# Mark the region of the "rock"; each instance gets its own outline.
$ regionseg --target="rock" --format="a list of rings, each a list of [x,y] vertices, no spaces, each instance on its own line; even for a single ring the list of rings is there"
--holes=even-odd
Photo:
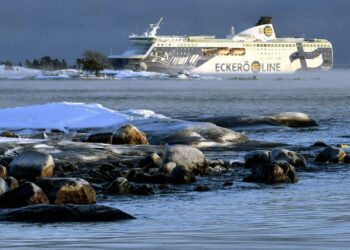
[[[54,166],[54,162],[52,156],[48,154],[34,151],[26,151],[20,155],[15,158],[9,165],[9,175],[17,178],[18,179],[25,179],[32,180],[39,177],[51,177],[53,173]]]
[[[65,204],[69,203],[76,204],[87,204],[96,203],[96,193],[90,184],[86,180],[78,178],[44,178],[36,180],[36,183],[47,195],[51,203],[56,204]]]
[[[4,179],[8,178],[7,177],[7,168],[5,166],[1,165],[0,166],[0,177]]]
[[[350,148],[350,146],[347,144],[337,144],[337,147],[342,148]]]
[[[6,182],[3,178],[0,177],[0,195],[7,192],[9,189],[9,188]]]
[[[17,180],[13,177],[7,177],[5,180],[9,188],[9,190],[12,190],[20,186],[19,185],[19,184]]]
[[[154,194],[153,188],[149,185],[147,184],[142,185],[137,187],[136,188],[133,193],[135,195],[150,195]]]
[[[153,168],[157,168],[161,167],[162,163],[162,159],[160,157],[157,153],[153,153],[147,156],[143,159],[139,161],[138,167],[140,168],[147,169]]]
[[[88,137],[86,141],[92,143],[99,143],[112,144],[113,138],[113,133],[96,133],[98,134],[93,134]]]
[[[206,185],[200,185],[196,187],[193,191],[202,192],[210,191],[210,188]]]
[[[195,177],[192,171],[190,171],[186,168],[182,166],[176,166],[172,171],[170,176],[171,180],[172,183],[177,184],[186,184],[190,183],[195,182]]]
[[[135,219],[134,217],[118,209],[110,207],[98,205],[73,205],[34,205],[7,211],[0,213],[0,221],[34,222],[80,222],[114,221],[129,219]]]
[[[292,151],[285,149],[274,149],[276,150],[272,150],[271,157],[271,162],[276,162],[285,161],[297,168],[300,167],[304,167],[306,166],[306,162],[303,156],[300,155]]]
[[[246,168],[250,168],[258,165],[262,165],[266,164],[271,163],[271,152],[266,150],[259,150],[255,151],[252,151],[245,155],[245,166]]]
[[[33,183],[29,182],[26,183],[12,190],[5,193],[1,196],[0,197],[0,207],[15,208],[32,205],[37,204],[49,204],[49,200],[43,191],[38,186]]]
[[[186,168],[187,170],[192,171],[196,173],[206,174],[208,171],[208,166],[204,154],[199,150],[191,146],[179,145],[171,145],[173,146],[166,145],[163,152],[163,165],[169,162],[174,162],[177,166],[181,166]]]
[[[335,163],[340,163],[344,162],[344,158],[346,157],[346,152],[342,149],[334,147],[327,147],[319,153],[320,154],[316,157],[315,162],[322,163],[326,162]]]
[[[113,144],[149,144],[146,137],[145,133],[144,133],[139,130],[134,126],[130,124],[123,126],[120,128],[118,130],[113,136]]]
[[[69,164],[65,164],[62,168],[63,171],[67,171],[71,172],[79,170],[78,169],[78,168],[77,164],[73,163],[67,163]]]
[[[209,167],[209,173],[213,175],[220,175],[227,171],[227,169],[219,165],[218,165],[214,167]]]
[[[233,181],[232,180],[229,180],[225,181],[226,182],[222,185],[225,186],[232,186],[233,185]]]
[[[19,138],[19,136],[10,131],[5,131],[1,133],[0,132],[0,137],[17,138]]]
[[[101,165],[100,164],[99,168],[101,172],[105,172],[112,171],[116,169],[116,166],[112,164],[108,163],[105,163]]]
[[[270,122],[275,123],[278,125],[281,125],[294,128],[308,127],[312,127],[317,126],[317,122],[308,115],[304,113],[296,112],[283,112],[285,113],[281,113],[274,115],[265,117],[264,119]]]
[[[138,173],[133,180],[134,182],[139,183],[146,183],[161,184],[165,184],[169,182],[169,177],[165,175],[161,174],[157,174],[153,175],[142,173]]]
[[[134,190],[131,190],[132,185],[129,183],[127,178],[123,177],[118,177],[113,181],[107,189],[107,193],[110,194],[128,194],[132,192]]]
[[[269,164],[257,166],[251,169],[251,175],[244,179],[245,182],[251,182],[271,184],[280,183],[294,183],[298,181],[297,173],[296,172],[294,167],[288,163],[286,162],[279,162],[278,164],[276,163]]]
[[[311,146],[316,147],[327,147],[329,146],[325,143],[321,141],[318,141],[316,142]]]
[[[172,162],[169,162],[165,163],[162,169],[163,173],[166,175],[170,175],[172,171],[176,166],[176,163]]]
[[[344,159],[344,163],[348,163],[346,164],[350,163],[350,156],[348,153]]]

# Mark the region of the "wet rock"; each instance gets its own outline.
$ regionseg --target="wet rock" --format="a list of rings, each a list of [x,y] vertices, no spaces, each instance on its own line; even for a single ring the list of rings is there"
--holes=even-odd
[[[147,156],[143,159],[139,161],[138,167],[141,168],[148,170],[148,169],[153,168],[157,168],[161,167],[162,163],[162,159],[160,157],[157,153],[153,153]]]
[[[9,178],[8,176],[5,180],[9,188],[9,190],[12,190],[18,187],[19,187],[19,183],[18,182],[15,178],[10,176]]]
[[[204,154],[199,150],[191,146],[179,145],[171,145],[173,146],[166,145],[164,149],[163,156],[163,165],[169,162],[174,162],[177,166],[181,166],[186,168],[187,170],[192,171],[196,173],[206,174],[208,171],[208,166]]]
[[[0,177],[4,179],[8,178],[7,177],[7,168],[5,166],[1,165],[0,166]]]
[[[271,162],[276,162],[285,161],[297,168],[300,167],[305,167],[306,165],[306,161],[303,156],[300,155],[295,152],[285,149],[274,149],[276,150],[272,150],[271,157]]]
[[[222,185],[227,186],[232,186],[233,185],[233,181],[231,180],[226,180],[228,181],[224,181],[226,182]]]
[[[344,163],[348,163],[346,164],[350,163],[350,155],[348,154],[347,154],[344,159]]]
[[[37,205],[29,206],[12,210],[2,211],[0,214],[0,221],[34,222],[48,222],[86,222],[109,221],[115,221],[129,219],[135,219],[134,217],[118,209],[110,207],[98,205],[73,205]]]
[[[79,170],[78,169],[78,168],[77,164],[73,163],[67,163],[69,164],[64,164],[66,165],[62,166],[62,170],[65,171],[71,172]],[[55,169],[56,171],[57,167],[57,165]]]
[[[119,194],[117,195],[124,194],[128,194],[132,192],[131,187],[133,187],[128,181],[128,179],[124,177],[118,177],[113,181],[107,189],[107,194]]]
[[[134,126],[130,124],[123,126],[120,128],[118,130],[113,136],[113,144],[149,144],[145,134],[139,130]]]
[[[143,170],[139,168],[134,168],[130,170],[127,176],[127,178],[128,180],[133,182],[134,181],[135,181],[137,175],[142,174],[144,174]]]
[[[327,147],[329,146],[325,143],[321,141],[318,141],[316,142],[311,146],[316,147]]]
[[[225,172],[227,171],[227,169],[219,165],[218,165],[214,167],[209,167],[209,174],[216,175],[220,175]]]
[[[346,152],[342,149],[334,147],[327,147],[319,153],[320,154],[316,157],[315,162],[322,163],[328,162],[333,163],[340,163],[344,162],[344,158],[347,156]]]
[[[170,175],[173,170],[176,166],[176,163],[172,162],[169,162],[165,163],[162,169],[162,172],[166,175]]]
[[[90,184],[90,183],[83,179],[77,178],[43,178],[37,180],[36,183],[47,195],[51,203],[56,204],[65,204],[69,203],[76,204],[87,204],[96,203],[96,193]]]
[[[33,183],[29,182],[26,183],[12,190],[5,193],[1,196],[0,197],[0,207],[15,208],[31,205],[38,204],[49,204],[49,200],[43,191],[38,186]]]
[[[135,195],[150,195],[154,194],[154,190],[153,189],[150,185],[146,184],[143,185],[135,187],[137,188],[133,191],[134,196]]]
[[[298,181],[297,173],[296,172],[294,167],[288,163],[286,162],[279,162],[278,164],[276,163],[269,164],[257,166],[253,168],[252,168],[250,176],[249,176],[243,180],[246,182],[251,182],[271,184],[280,183],[294,183]]]
[[[9,189],[9,188],[6,182],[3,178],[0,177],[0,195],[7,192]]]
[[[38,177],[48,177],[52,176],[54,167],[54,162],[52,156],[48,154],[34,151],[26,151],[20,155],[15,158],[9,165],[9,175],[17,178],[18,179],[26,179],[30,180],[34,179]]]
[[[88,142],[95,143],[99,143],[112,144],[113,138],[113,133],[96,133],[98,134],[93,134],[88,137],[86,141]]]
[[[296,112],[284,112],[286,113],[281,113],[274,115],[265,117],[265,121],[266,120],[276,124],[294,128],[308,127],[312,127],[317,126],[317,122],[308,115],[304,113]]]
[[[99,166],[99,170],[102,172],[106,172],[115,170],[116,168],[116,166],[112,164],[108,163],[105,163]]]
[[[256,151],[252,151],[245,155],[245,165],[243,165],[247,168],[250,168],[258,165],[262,165],[266,164],[271,163],[271,152],[266,150],[258,150]]]
[[[177,184],[186,184],[190,183],[195,182],[195,178],[194,173],[187,168],[182,166],[176,166],[172,171],[170,175],[171,181],[172,183]]]
[[[214,124],[210,123],[203,123],[201,124],[193,124],[193,126],[171,131],[168,130],[158,133],[152,135],[152,142],[158,144],[163,144],[167,143],[172,144],[177,144],[199,146],[206,146],[215,144],[220,143],[227,143],[247,141],[248,140],[247,136],[243,133],[236,132],[230,129],[219,127]]]
[[[350,148],[350,146],[347,144],[337,144],[337,147],[342,148]]]
[[[19,138],[19,136],[10,131],[5,131],[1,133],[0,132],[0,137],[17,138]]]
[[[200,185],[195,188],[194,189],[193,191],[199,192],[203,192],[210,191],[210,189],[207,185],[203,184],[204,185]]]
[[[151,174],[141,173],[137,173],[133,181],[137,183],[147,183],[160,184],[164,184],[169,182],[169,177],[165,175],[161,174],[149,175]]]

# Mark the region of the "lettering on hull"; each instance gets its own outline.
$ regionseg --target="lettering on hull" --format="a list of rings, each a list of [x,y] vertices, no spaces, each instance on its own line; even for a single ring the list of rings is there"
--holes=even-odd
[[[260,63],[259,61],[255,61],[250,64],[247,60],[246,62],[242,63],[216,63],[215,66],[215,72],[239,72],[245,73],[250,72],[256,73],[263,72],[281,72],[281,64],[279,63]]]

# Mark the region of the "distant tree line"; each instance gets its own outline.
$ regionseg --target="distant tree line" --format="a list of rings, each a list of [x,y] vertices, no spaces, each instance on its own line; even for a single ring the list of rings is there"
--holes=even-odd
[[[39,59],[29,60],[25,60],[25,67],[30,68],[36,69],[55,70],[64,69],[68,68],[68,66],[65,60],[60,60],[57,58],[52,58],[49,56],[45,56]]]
[[[25,67],[34,69],[55,70],[66,69],[70,67],[76,69],[93,73],[97,76],[99,76],[101,71],[107,68],[111,68],[111,63],[109,58],[104,54],[100,52],[96,51],[87,50],[82,54],[82,58],[76,58],[76,64],[72,66],[68,66],[65,59],[52,58],[49,56],[44,56],[39,59],[28,60],[30,59],[25,60],[24,65]],[[6,69],[12,69],[14,64],[10,61],[0,61],[0,64],[4,64]],[[22,67],[23,65],[20,61],[17,65]]]

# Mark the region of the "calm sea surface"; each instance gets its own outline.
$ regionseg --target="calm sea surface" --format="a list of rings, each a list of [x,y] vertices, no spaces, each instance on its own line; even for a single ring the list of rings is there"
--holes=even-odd
[[[242,183],[238,179],[231,188],[203,193],[194,192],[143,197],[110,197],[102,203],[119,208],[136,216],[136,220],[118,223],[58,224],[45,225],[41,224],[0,223],[1,231],[1,248],[54,248],[63,249],[77,247],[96,249],[96,248],[201,249],[240,249],[244,248],[289,249],[319,249],[350,248],[350,165],[329,167],[316,172],[300,172],[298,184],[269,186]],[[262,76],[255,80],[224,79],[188,80],[164,79],[134,79],[86,81],[73,80],[57,81],[0,81],[0,108],[14,107],[65,101],[71,102],[100,103],[107,107],[115,110],[136,109],[149,109],[161,114],[175,118],[210,116],[256,116],[289,111],[306,112],[319,122],[320,127],[309,129],[297,129],[261,127],[238,128],[235,130],[244,131],[252,139],[306,146],[318,140],[322,140],[329,144],[346,143],[350,144],[350,71],[341,70],[319,74],[272,76]],[[210,157],[225,157],[225,160],[241,160],[244,153],[230,152],[207,152]]]

